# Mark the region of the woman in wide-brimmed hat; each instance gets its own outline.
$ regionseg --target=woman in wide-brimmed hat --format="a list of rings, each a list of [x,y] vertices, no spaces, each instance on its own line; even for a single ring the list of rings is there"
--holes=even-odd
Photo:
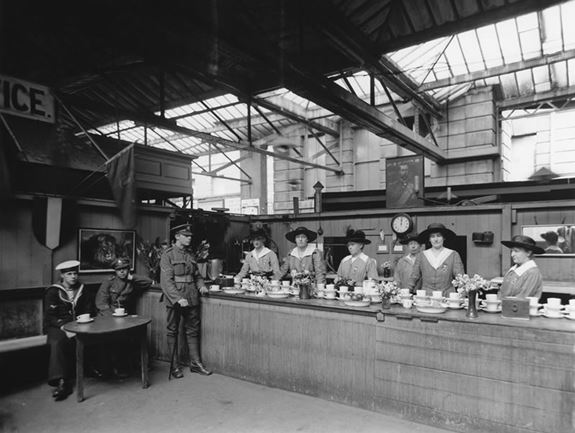
[[[352,281],[356,284],[361,284],[362,280],[370,279],[377,280],[378,275],[377,270],[377,264],[376,260],[369,257],[363,251],[364,246],[372,242],[366,238],[364,231],[359,230],[350,230],[347,234],[346,239],[348,250],[350,254],[342,259],[338,268],[337,275],[337,281],[341,280]]]
[[[416,258],[420,251],[421,245],[418,236],[414,234],[404,237],[399,240],[400,244],[406,245],[407,253],[398,260],[394,268],[394,279],[400,288],[407,288],[410,276],[414,266]],[[419,284],[416,288],[419,288]]]
[[[285,234],[285,238],[296,245],[285,259],[281,269],[283,275],[308,272],[314,275],[317,283],[325,283],[325,277],[326,271],[325,266],[321,252],[312,245],[309,245],[309,242],[313,242],[317,237],[317,233],[310,230],[302,226]]]
[[[521,297],[540,297],[542,292],[542,275],[533,258],[533,254],[542,254],[545,252],[541,247],[537,246],[534,240],[528,236],[516,235],[509,241],[500,241],[503,245],[511,249],[511,257],[514,263],[504,276],[499,294],[501,298],[510,296]]]
[[[446,298],[449,293],[454,291],[452,281],[457,274],[464,274],[464,268],[460,255],[455,251],[445,247],[443,243],[456,237],[455,233],[440,223],[432,223],[423,232],[419,234],[418,239],[421,244],[429,244],[432,246],[419,254],[414,264],[413,270],[409,278],[408,287],[413,293],[420,282],[421,288],[426,290],[427,295],[431,295],[433,290],[441,290]]]
[[[246,255],[242,268],[235,278],[240,280],[250,274],[264,275],[278,280],[282,274],[279,266],[279,262],[276,254],[264,245],[266,244],[267,236],[263,230],[255,230],[250,234],[250,238],[253,245],[255,248]]]

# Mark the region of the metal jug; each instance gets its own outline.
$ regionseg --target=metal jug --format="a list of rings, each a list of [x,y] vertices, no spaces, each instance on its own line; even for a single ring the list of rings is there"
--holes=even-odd
[[[214,258],[208,260],[208,264],[207,275],[209,279],[213,281],[217,279],[223,271],[223,259]]]

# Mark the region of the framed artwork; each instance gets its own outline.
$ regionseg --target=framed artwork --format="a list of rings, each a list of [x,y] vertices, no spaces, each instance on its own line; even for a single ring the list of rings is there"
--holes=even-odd
[[[80,228],[78,234],[78,259],[80,262],[79,272],[109,272],[113,271],[112,264],[117,258],[124,257],[128,257],[131,261],[133,270],[135,262],[135,230],[96,229],[86,228]]]
[[[386,159],[386,208],[401,208],[418,207],[423,206],[424,202],[422,198],[424,190],[424,165],[423,156],[410,156]]]
[[[523,225],[521,231],[522,235],[531,237],[536,243],[539,246],[545,250],[544,256],[575,256],[575,225],[563,224],[551,224],[549,225]]]

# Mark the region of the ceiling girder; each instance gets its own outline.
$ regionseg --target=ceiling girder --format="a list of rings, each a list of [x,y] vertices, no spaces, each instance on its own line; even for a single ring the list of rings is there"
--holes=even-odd
[[[418,90],[418,84],[409,77],[392,61],[378,51],[370,39],[366,36],[333,8],[326,8],[316,15],[321,18],[321,28],[324,33],[350,56],[355,58],[384,82],[397,94],[408,99],[412,99],[424,110],[437,117],[442,117],[442,109],[440,104],[432,97]]]
[[[127,110],[120,110],[115,107],[103,104],[96,104],[90,101],[70,95],[60,95],[60,98],[71,105],[81,108],[86,108],[95,111],[110,113],[114,112],[120,117],[137,122],[145,123],[150,126],[154,126],[189,136],[198,138],[208,143],[220,144],[234,149],[257,153],[277,158],[287,160],[299,164],[334,172],[338,174],[344,174],[340,168],[334,168],[312,163],[301,159],[297,159],[286,155],[268,151],[255,146],[251,146],[240,142],[236,142],[219,137],[210,134],[180,126],[174,121],[150,113],[134,112]]]
[[[444,79],[422,84],[419,90],[426,91],[438,88],[447,87],[506,74],[516,72],[523,70],[551,64],[575,58],[575,49],[565,51],[539,57],[533,59],[515,62],[504,65],[459,75]]]

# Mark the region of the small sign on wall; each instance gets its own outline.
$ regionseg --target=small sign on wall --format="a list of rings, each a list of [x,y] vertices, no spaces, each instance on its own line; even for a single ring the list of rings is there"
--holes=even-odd
[[[49,88],[45,86],[6,76],[0,74],[0,111],[9,114],[50,123],[55,123],[54,106],[54,99]]]

